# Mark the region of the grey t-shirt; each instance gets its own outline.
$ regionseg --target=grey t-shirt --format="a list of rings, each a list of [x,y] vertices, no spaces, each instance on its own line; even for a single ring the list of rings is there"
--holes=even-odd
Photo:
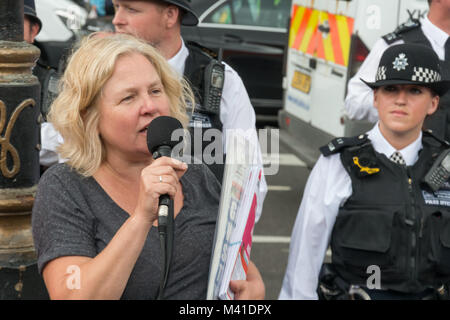
[[[49,168],[40,180],[32,214],[32,226],[34,241],[38,257],[38,268],[41,273],[46,263],[58,257],[67,256],[80,256],[95,257],[104,249],[124,222],[130,215],[118,206],[92,177],[85,178],[65,164],[58,164]],[[206,299],[208,275],[220,195],[220,184],[210,170],[204,165],[189,165],[187,171],[181,179],[184,195],[184,205],[175,220],[174,240],[172,261],[164,296],[165,299]],[[121,299],[156,299],[161,276],[160,243],[157,228],[151,227],[146,242],[131,274]]]

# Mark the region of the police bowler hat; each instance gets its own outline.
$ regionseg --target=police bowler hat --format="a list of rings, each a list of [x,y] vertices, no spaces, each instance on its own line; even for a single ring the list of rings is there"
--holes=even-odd
[[[183,10],[184,10],[184,14],[182,17],[181,23],[184,25],[189,26],[196,26],[199,22],[197,15],[195,13],[187,2],[190,2],[190,0],[185,1],[181,0],[160,0],[160,1],[175,5],[179,7]]]
[[[183,13],[182,17],[181,22],[182,25],[191,26],[195,26],[197,25],[199,21],[197,16],[188,3],[191,0],[185,0],[187,1],[181,0],[151,0],[149,1],[158,2],[172,4],[182,9]]]
[[[375,82],[368,82],[362,79],[364,83],[373,89],[386,85],[407,84],[414,84],[430,88],[441,96],[445,94],[450,87],[450,83],[449,79],[443,80],[440,65],[439,59],[433,49],[425,45],[413,44],[398,44],[390,47],[386,49],[382,56],[376,73]]]
[[[40,31],[42,27],[42,23],[40,19],[37,16],[35,8],[35,1],[33,0],[24,0],[24,15],[27,15],[33,22],[38,24],[39,26],[39,31]]]

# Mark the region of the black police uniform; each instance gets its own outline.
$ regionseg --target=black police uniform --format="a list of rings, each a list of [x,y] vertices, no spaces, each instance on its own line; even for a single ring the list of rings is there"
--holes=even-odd
[[[61,42],[52,42],[54,45],[50,48],[46,45],[35,40],[32,44],[40,49],[40,56],[33,69],[33,73],[38,79],[41,85],[40,106],[41,113],[45,119],[49,106],[57,94],[57,74],[58,64],[60,59],[61,49],[67,46]],[[34,0],[24,0],[24,16],[28,18],[34,24],[38,25],[40,31],[42,28],[42,23],[36,13]],[[52,62],[56,61],[56,63]]]
[[[425,120],[425,127],[432,130],[439,138],[450,141],[450,90],[446,94],[440,97],[439,109],[432,115]],[[406,43],[422,44],[432,48],[431,43],[424,34],[421,28],[421,23],[417,20],[414,19],[401,25],[393,32],[382,37],[387,44],[391,44],[401,39]],[[450,79],[450,61],[444,61],[440,60],[443,79]]]
[[[213,56],[207,53],[207,49],[193,42],[186,43],[189,53],[185,63],[185,69],[184,76],[189,82],[194,92],[197,104],[191,114],[190,124],[189,125],[191,137],[191,151],[194,156],[194,137],[195,135],[194,130],[200,130],[202,138],[206,130],[213,128],[222,131],[223,126],[220,117],[220,110],[212,110],[207,106],[203,100],[205,87],[205,77],[211,76],[205,74],[206,68],[214,58]],[[208,164],[208,166],[220,182],[222,181],[224,171],[225,155],[221,159],[221,163]],[[207,146],[213,142],[202,139],[202,153]],[[222,140],[216,142],[222,149]]]
[[[59,78],[58,69],[58,65],[52,64],[47,53],[48,53],[48,49],[43,46],[40,42],[34,41],[33,45],[37,46],[41,52],[40,56],[33,69],[33,73],[38,79],[41,85],[40,107],[43,118],[45,120],[52,102],[56,97],[58,93],[58,84]]]
[[[441,199],[450,199],[450,186],[448,182],[435,193],[422,180],[438,155],[444,150],[448,148],[448,144],[425,132],[422,140],[423,148],[416,163],[412,167],[401,166],[391,161],[384,155],[376,152],[367,138],[339,138],[345,142],[331,152],[328,148],[323,148],[322,153],[326,156],[339,152],[342,163],[351,179],[353,193],[339,210],[331,237],[332,261],[332,269],[346,285],[366,286],[368,276],[367,267],[374,264],[380,268],[382,280],[382,289],[407,294],[409,298],[419,297],[430,288],[437,289],[450,282],[450,203]],[[355,156],[361,166],[378,170],[374,172],[361,171],[354,161]]]

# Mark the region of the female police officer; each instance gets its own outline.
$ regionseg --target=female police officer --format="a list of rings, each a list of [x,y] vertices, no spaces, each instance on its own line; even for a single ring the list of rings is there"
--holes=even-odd
[[[310,175],[293,231],[288,265],[279,299],[315,299],[321,267],[328,245],[332,246],[332,262],[319,286],[319,292],[335,298],[353,298],[352,292],[360,292],[362,297],[376,299],[420,299],[436,297],[436,292],[444,294],[445,285],[450,282],[450,186],[445,175],[439,180],[428,179],[430,168],[435,174],[446,173],[437,170],[433,164],[442,166],[441,157],[449,147],[448,143],[438,140],[429,132],[421,132],[425,117],[436,111],[440,97],[450,88],[450,81],[442,81],[438,58],[431,48],[413,44],[401,44],[387,49],[380,60],[375,82],[366,84],[374,90],[374,105],[379,114],[379,121],[367,134],[352,138],[337,138],[321,149],[322,155]]]

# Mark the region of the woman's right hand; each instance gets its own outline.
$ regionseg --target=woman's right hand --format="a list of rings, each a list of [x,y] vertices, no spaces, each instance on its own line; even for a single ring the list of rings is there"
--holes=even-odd
[[[179,179],[183,176],[187,169],[187,164],[184,163],[176,159],[167,157],[162,157],[155,160],[148,166],[142,170],[140,180],[140,187],[138,201],[133,215],[137,217],[142,218],[152,224],[157,218],[159,199],[161,195],[167,194],[173,199],[176,193],[181,191],[180,186]]]

